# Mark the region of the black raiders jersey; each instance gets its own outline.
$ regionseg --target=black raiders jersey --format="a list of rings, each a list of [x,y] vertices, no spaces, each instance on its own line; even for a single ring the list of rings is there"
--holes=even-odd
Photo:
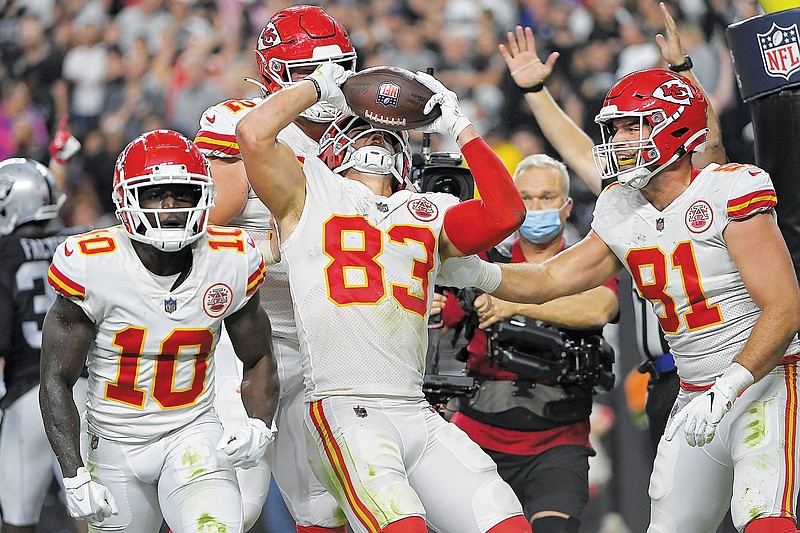
[[[3,296],[0,300],[0,354],[5,360],[4,378],[8,394],[0,402],[3,408],[7,407],[39,382],[39,364],[43,322],[47,311],[55,299],[56,294],[47,282],[48,270],[56,248],[67,236],[86,228],[79,228],[35,234],[11,234],[0,237],[0,292]]]

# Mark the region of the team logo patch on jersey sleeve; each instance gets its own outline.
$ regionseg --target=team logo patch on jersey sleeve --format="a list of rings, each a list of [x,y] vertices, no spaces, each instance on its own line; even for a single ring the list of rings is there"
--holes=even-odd
[[[408,202],[407,207],[411,214],[418,220],[426,222],[436,219],[438,215],[438,207],[431,201],[425,198],[417,198]]]
[[[713,221],[713,212],[709,204],[703,200],[697,200],[688,209],[685,216],[685,222],[688,229],[694,233],[702,233],[710,227]]]
[[[209,288],[205,293],[203,299],[203,308],[207,315],[213,318],[223,315],[230,306],[232,302],[232,290],[226,285],[222,283],[217,283]]]

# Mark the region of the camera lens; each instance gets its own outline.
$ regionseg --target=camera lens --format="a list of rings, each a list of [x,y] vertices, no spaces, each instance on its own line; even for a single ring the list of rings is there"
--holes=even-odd
[[[440,176],[432,185],[432,192],[438,192],[451,194],[460,198],[462,192],[460,183],[454,176]]]

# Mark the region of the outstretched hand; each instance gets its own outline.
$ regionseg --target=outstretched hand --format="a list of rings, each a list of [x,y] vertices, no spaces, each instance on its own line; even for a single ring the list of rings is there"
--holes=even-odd
[[[659,3],[664,19],[665,31],[666,37],[660,33],[655,36],[656,41],[661,51],[663,59],[670,65],[678,65],[684,63],[684,53],[680,41],[680,36],[675,22],[664,2]]]
[[[507,32],[508,44],[499,44],[498,48],[509,69],[511,75],[516,85],[523,89],[531,87],[539,83],[543,83],[551,74],[556,61],[560,54],[556,52],[552,52],[545,63],[541,62],[537,53],[533,30],[529,27],[516,26],[516,32]]]

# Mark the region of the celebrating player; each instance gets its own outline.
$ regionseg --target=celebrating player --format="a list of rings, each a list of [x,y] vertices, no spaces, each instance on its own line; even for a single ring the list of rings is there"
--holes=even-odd
[[[270,282],[261,291],[261,304],[269,315],[273,329],[274,352],[277,360],[281,392],[276,421],[280,430],[263,463],[249,470],[236,470],[245,507],[245,530],[259,517],[267,494],[270,468],[300,532],[314,526],[322,531],[345,533],[346,521],[335,500],[319,483],[308,466],[303,425],[303,391],[299,349],[286,270],[282,263],[269,266]],[[292,85],[311,73],[322,61],[334,61],[349,69],[355,69],[356,53],[344,27],[320,7],[303,5],[282,9],[270,18],[258,38],[255,49],[264,97]],[[237,122],[264,99],[260,97],[248,100],[229,100],[211,107],[203,114],[195,143],[209,158],[218,193],[215,206],[210,213],[211,222],[245,228],[269,259],[273,256],[270,245],[274,240],[269,211],[249,187],[235,134]],[[218,412],[224,427],[236,426],[242,418],[243,407],[237,391],[240,379],[231,344],[224,335],[217,349]],[[319,150],[318,140],[333,118],[335,110],[321,102],[304,111],[280,133],[280,139],[297,152],[316,156]]]
[[[651,509],[650,532],[713,532],[729,507],[737,530],[749,533],[797,532],[794,514],[798,489],[795,479],[797,436],[795,418],[797,395],[797,360],[800,355],[800,293],[787,248],[775,221],[776,196],[769,176],[754,165],[712,164],[701,170],[693,168],[690,154],[702,149],[706,136],[706,102],[700,90],[685,77],[669,70],[651,69],[624,76],[609,91],[597,119],[605,140],[593,150],[601,175],[619,180],[605,189],[597,200],[592,230],[584,240],[544,264],[503,265],[503,281],[496,294],[503,299],[540,303],[598,286],[624,267],[629,271],[641,295],[651,301],[675,358],[682,386],[657,453],[650,483]],[[492,314],[489,298],[479,310],[486,320]],[[673,438],[681,430],[686,438]]]
[[[325,62],[305,80],[270,96],[237,124],[237,138],[251,185],[277,221],[282,261],[287,263],[303,360],[306,429],[316,447],[310,454],[316,476],[337,499],[355,531],[426,532],[425,520],[442,532],[531,531],[509,486],[498,477],[494,463],[458,429],[446,423],[423,399],[422,380],[427,339],[426,319],[440,260],[490,248],[516,229],[524,217],[524,205],[506,169],[460,111],[455,95],[427,74],[417,74],[435,93],[432,101],[441,103],[443,113],[428,129],[456,137],[473,172],[483,199],[458,204],[457,198],[444,194],[425,195],[401,189],[411,161],[405,135],[376,129],[349,114],[334,123],[323,138],[323,156],[329,164],[307,156],[302,166],[294,152],[279,140],[279,132],[307,107],[320,101],[334,105],[340,112],[349,111],[340,87],[349,75],[341,66]]]
[[[7,390],[0,403],[3,410],[3,423],[0,432],[0,485],[14,489],[0,490],[0,506],[2,510],[2,531],[13,533],[33,533],[39,520],[43,502],[54,473],[60,474],[45,433],[39,406],[39,365],[41,342],[41,325],[46,312],[57,295],[46,283],[47,271],[57,245],[78,229],[48,228],[56,217],[65,197],[58,192],[57,182],[51,172],[41,164],[30,159],[13,158],[0,162],[0,287],[6,296],[0,304],[0,356],[5,362],[4,374]],[[81,406],[85,403],[86,379],[82,376],[74,389],[76,403]]]
[[[114,200],[122,225],[69,238],[58,247],[47,278],[59,295],[45,318],[43,329],[41,407],[48,437],[62,468],[70,515],[109,530],[158,531],[163,517],[174,531],[201,531],[210,524],[232,532],[242,532],[242,506],[233,467],[250,467],[259,463],[273,436],[270,427],[277,403],[278,387],[267,315],[258,304],[257,293],[266,273],[263,258],[253,242],[242,229],[207,226],[208,213],[215,196],[207,160],[190,141],[174,131],[156,130],[134,139],[118,157],[114,179]],[[214,350],[223,320],[245,370],[240,390],[248,413],[247,423],[235,432],[224,432],[214,411]],[[70,391],[88,354],[89,377],[87,412],[90,442],[86,467],[78,454],[79,419]]]

